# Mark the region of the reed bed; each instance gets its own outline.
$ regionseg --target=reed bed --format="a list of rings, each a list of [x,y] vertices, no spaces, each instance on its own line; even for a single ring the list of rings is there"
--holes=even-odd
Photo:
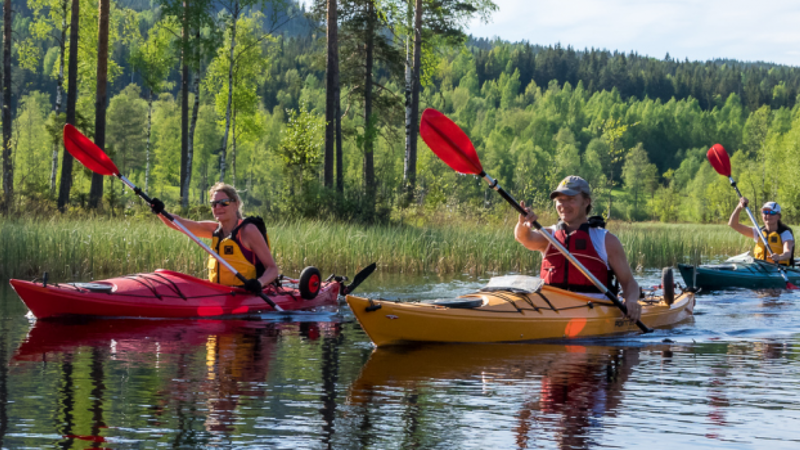
[[[275,259],[282,272],[288,275],[297,275],[304,266],[318,266],[324,273],[351,274],[375,261],[383,272],[416,274],[437,273],[459,273],[478,274],[515,272],[530,273],[539,269],[540,257],[539,252],[530,252],[513,240],[513,224],[493,226],[463,224],[458,226],[416,227],[399,225],[370,227],[352,224],[309,221],[305,222],[281,222],[268,225]],[[119,220],[97,219],[83,221],[56,219],[49,221],[16,220],[0,222],[0,274],[4,279],[40,277],[44,271],[54,280],[88,280],[165,268],[204,277],[206,254],[185,236],[149,218]],[[753,244],[724,225],[704,225],[641,223],[634,224],[612,223],[610,229],[618,235],[634,268],[670,266],[680,262],[699,263],[747,251]]]

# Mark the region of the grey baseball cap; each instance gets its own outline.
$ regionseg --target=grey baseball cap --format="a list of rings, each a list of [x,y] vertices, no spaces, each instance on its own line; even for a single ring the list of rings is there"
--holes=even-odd
[[[587,181],[578,176],[568,176],[561,181],[555,190],[550,193],[550,198],[554,199],[557,195],[562,194],[570,196],[574,196],[583,193],[591,197],[591,189]]]

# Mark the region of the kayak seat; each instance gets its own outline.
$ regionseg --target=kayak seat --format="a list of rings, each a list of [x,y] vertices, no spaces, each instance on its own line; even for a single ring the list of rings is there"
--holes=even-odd
[[[470,309],[479,307],[483,305],[483,299],[451,299],[447,300],[435,300],[423,302],[436,306],[440,306],[450,308]]]

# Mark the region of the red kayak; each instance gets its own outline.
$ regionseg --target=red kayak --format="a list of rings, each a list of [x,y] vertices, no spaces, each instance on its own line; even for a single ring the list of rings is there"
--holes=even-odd
[[[143,317],[154,318],[200,318],[222,316],[255,314],[274,311],[263,299],[239,288],[221,285],[173,271],[159,269],[152,273],[137,274],[88,283],[62,283],[32,282],[13,279],[9,282],[34,316],[39,319],[72,316]],[[312,295],[308,295],[308,285],[302,295],[300,290],[289,286],[268,286],[263,292],[285,311],[307,310],[327,305],[336,306],[338,294],[348,288],[342,285],[343,277],[337,277],[321,282],[318,276],[311,283]]]

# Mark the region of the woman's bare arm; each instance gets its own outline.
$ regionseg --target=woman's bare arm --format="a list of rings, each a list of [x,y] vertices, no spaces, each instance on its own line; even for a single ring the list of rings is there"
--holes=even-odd
[[[729,219],[728,224],[729,226],[741,234],[747,237],[752,239],[754,237],[753,232],[753,228],[749,226],[740,223],[739,219],[741,211],[747,206],[748,202],[747,198],[742,197],[733,212]]]
[[[279,275],[279,271],[265,240],[259,229],[254,224],[249,224],[242,229],[241,234],[242,243],[255,254],[265,267],[265,271],[259,279],[262,286],[272,283]]]
[[[197,237],[210,239],[218,226],[218,223],[214,221],[195,221],[182,218],[174,214],[171,214],[175,221],[181,223],[189,231]],[[178,231],[182,231],[178,226],[164,216],[160,214],[157,217],[169,227]]]

